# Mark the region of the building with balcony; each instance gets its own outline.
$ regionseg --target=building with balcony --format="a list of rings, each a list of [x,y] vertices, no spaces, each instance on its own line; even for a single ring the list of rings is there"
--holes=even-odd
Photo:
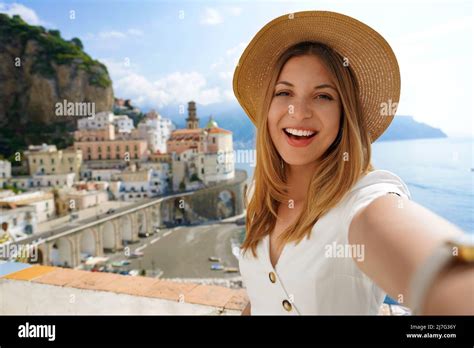
[[[216,121],[211,116],[207,125],[203,128],[199,128],[199,118],[197,118],[195,102],[190,102],[188,108],[187,129],[181,129],[173,131],[167,143],[168,152],[171,154],[173,175],[173,190],[198,188],[203,185],[212,185],[216,183],[234,178],[235,174],[233,151],[233,147],[232,132],[219,127]]]
[[[153,110],[147,113],[145,118],[138,124],[138,130],[140,138],[145,139],[148,143],[149,148],[152,154],[157,152],[162,153],[167,153],[167,141],[172,133],[176,128],[170,119],[164,118]]]
[[[109,125],[113,123],[114,115],[112,112],[98,112],[94,117],[90,117],[78,119],[77,126],[78,130],[82,130],[87,129],[87,130],[102,129]]]
[[[72,149],[57,150],[56,145],[41,144],[43,145],[36,146],[30,145],[27,151],[24,152],[28,162],[28,166],[30,175],[54,175],[74,173],[76,178],[79,178],[80,170],[82,163],[82,153],[76,149]]]
[[[17,207],[28,206],[33,207],[36,215],[36,221],[40,223],[54,217],[55,215],[55,207],[54,196],[52,193],[40,191],[36,191],[34,192],[28,192],[6,197],[0,199],[0,207]]]

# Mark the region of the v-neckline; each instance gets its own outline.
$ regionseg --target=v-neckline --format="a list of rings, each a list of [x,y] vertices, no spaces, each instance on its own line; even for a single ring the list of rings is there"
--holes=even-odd
[[[285,243],[285,244],[282,249],[274,266],[273,265],[271,259],[271,255],[270,242],[271,244],[270,238],[270,234],[267,234],[265,238],[266,238],[265,253],[268,261],[273,270],[277,271],[276,270],[281,263],[282,256],[283,256],[285,251],[287,248],[288,243]]]

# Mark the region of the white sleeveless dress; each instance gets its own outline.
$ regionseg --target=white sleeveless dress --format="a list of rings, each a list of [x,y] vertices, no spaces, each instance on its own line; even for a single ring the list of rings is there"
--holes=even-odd
[[[269,253],[269,238],[268,234],[257,246],[257,258],[253,257],[251,250],[245,253],[240,252],[239,259],[240,272],[251,303],[251,315],[376,315],[386,295],[371,279],[360,270],[352,256],[363,257],[362,245],[358,249],[350,246],[348,242],[348,229],[353,216],[361,209],[378,197],[393,192],[411,201],[411,195],[405,183],[395,174],[386,170],[374,170],[360,179],[340,203],[326,214],[313,226],[310,239],[305,238],[297,245],[293,242],[286,244],[274,269],[271,264]],[[250,198],[254,191],[254,181],[248,189],[247,197]]]

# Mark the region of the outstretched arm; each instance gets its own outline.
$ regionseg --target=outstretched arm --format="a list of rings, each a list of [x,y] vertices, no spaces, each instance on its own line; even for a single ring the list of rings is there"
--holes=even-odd
[[[376,199],[367,206],[359,211],[354,217],[349,228],[349,244],[364,245],[365,254],[363,262],[356,262],[360,269],[372,279],[394,299],[402,299],[403,303],[410,303],[410,297],[409,288],[411,279],[416,269],[429,257],[436,247],[450,236],[462,234],[461,230],[449,222],[413,201],[393,195],[385,195]],[[423,314],[474,314],[474,267],[460,264],[449,268],[439,274],[425,299],[424,310]]]

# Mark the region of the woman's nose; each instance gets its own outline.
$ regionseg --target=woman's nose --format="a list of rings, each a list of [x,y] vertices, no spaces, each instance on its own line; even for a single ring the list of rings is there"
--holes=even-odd
[[[309,118],[313,116],[313,111],[309,105],[308,101],[305,99],[301,99],[296,101],[295,101],[291,104],[288,107],[288,113],[292,118],[299,119]]]

